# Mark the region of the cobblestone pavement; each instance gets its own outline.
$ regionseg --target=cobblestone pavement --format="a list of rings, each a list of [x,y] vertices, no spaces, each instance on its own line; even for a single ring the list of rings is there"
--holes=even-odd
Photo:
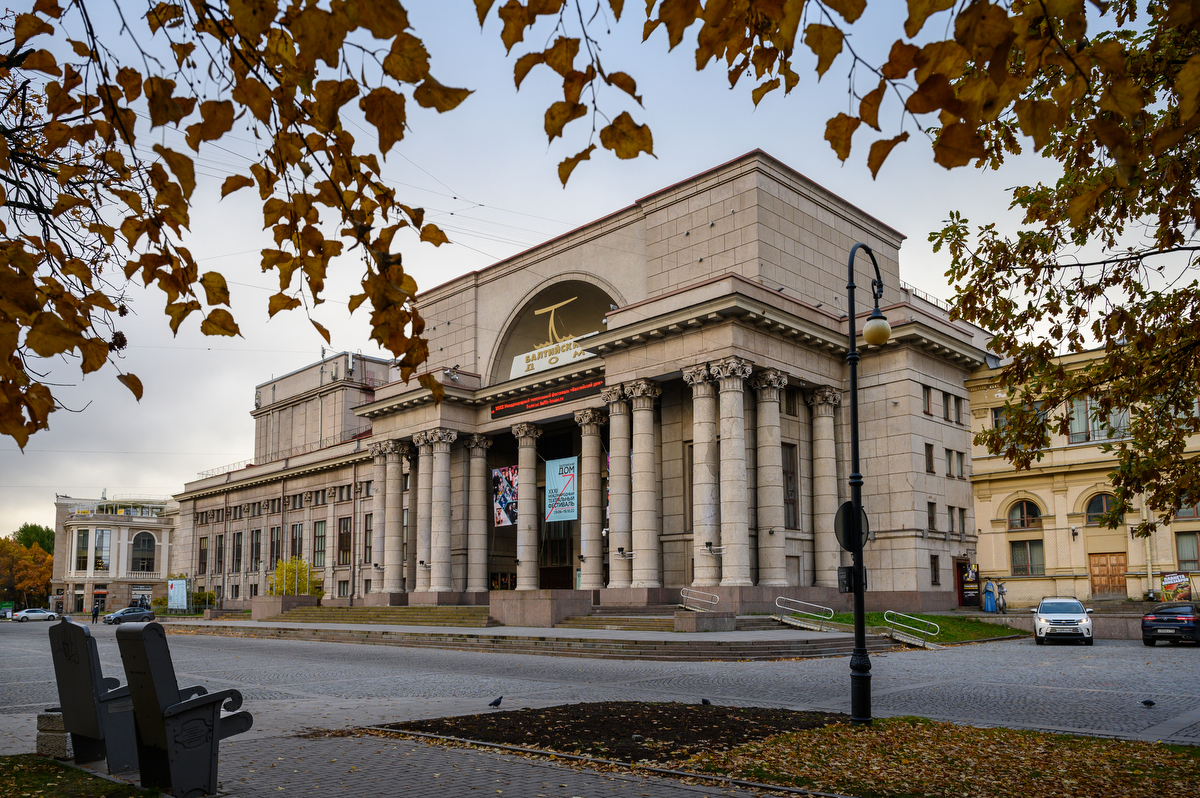
[[[287,735],[304,728],[331,728],[487,711],[487,701],[503,694],[505,709],[605,700],[699,701],[704,696],[715,703],[848,711],[848,657],[770,662],[650,662],[565,658],[330,643],[172,635],[170,642],[179,682],[215,688],[238,687],[255,719],[254,730],[223,745],[222,774],[237,795],[254,795],[286,785],[287,794],[326,778],[362,795],[374,778],[398,788],[396,763],[422,762],[418,784],[442,786],[422,795],[463,795],[471,785],[497,796],[495,780],[522,780],[521,796],[676,795],[635,789],[682,789],[681,795],[731,793],[646,780],[620,784],[601,774],[581,775],[552,766],[481,752],[446,751],[409,743],[348,739],[302,740]],[[936,651],[910,650],[872,656],[873,713],[877,716],[916,715],[957,722],[1200,744],[1200,648],[1191,646],[1145,648],[1139,641],[1098,640],[1094,647],[1066,645],[1035,646],[1024,640],[958,646]],[[45,624],[0,624],[0,745],[9,752],[33,750],[35,712],[57,702]],[[105,672],[124,681],[112,627],[92,626]],[[270,772],[269,787],[239,781],[251,771]],[[384,752],[368,762],[367,750]]]

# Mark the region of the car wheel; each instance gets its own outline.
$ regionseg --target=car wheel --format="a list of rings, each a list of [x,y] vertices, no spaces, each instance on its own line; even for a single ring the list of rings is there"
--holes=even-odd
[[[19,620],[19,622],[26,622],[29,620],[28,617],[21,617]]]
[[[1157,642],[1155,638],[1147,637],[1143,637],[1142,640],[1145,646],[1153,647]]]
[[[153,621],[155,620],[155,616],[152,612],[148,617],[148,621]]]
[[[1037,637],[1036,634],[1034,640],[1036,645],[1044,645],[1045,641],[1045,639],[1041,637]]]
[[[58,618],[52,613],[48,615],[47,620],[50,621],[54,621]]]

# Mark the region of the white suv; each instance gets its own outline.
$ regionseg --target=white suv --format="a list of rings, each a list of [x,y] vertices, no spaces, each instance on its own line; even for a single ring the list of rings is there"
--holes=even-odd
[[[1080,640],[1086,645],[1093,645],[1093,629],[1090,609],[1085,609],[1078,599],[1067,597],[1044,597],[1036,608],[1030,611],[1034,614],[1034,624],[1035,644],[1042,645],[1048,639]]]

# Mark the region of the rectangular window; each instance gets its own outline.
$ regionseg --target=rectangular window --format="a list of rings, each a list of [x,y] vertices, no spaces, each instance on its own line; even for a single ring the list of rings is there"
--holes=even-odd
[[[270,527],[270,555],[268,567],[274,569],[277,563],[283,556],[281,526]]]
[[[949,393],[943,392],[943,417],[945,421],[952,421],[952,404],[953,398]]]
[[[302,546],[303,533],[303,523],[291,524],[289,558],[303,558]]]
[[[960,479],[965,479],[965,453],[961,452],[956,452],[956,476]]]
[[[948,506],[947,509],[948,526],[947,530],[949,534],[953,534],[955,531],[955,508],[952,506]]]
[[[222,523],[224,520],[224,508],[218,508],[215,512],[215,521],[218,523]]]
[[[368,480],[363,482],[363,494],[364,498],[372,497],[373,493],[373,480]]]
[[[262,554],[261,537],[262,539],[261,529],[251,530],[250,570],[257,571],[260,567],[262,560]]]
[[[76,545],[76,571],[86,571],[88,560],[88,547],[90,532],[88,529],[80,529],[77,534]]]
[[[410,491],[411,474],[405,473],[403,477],[403,482],[402,491]]]
[[[922,400],[923,412],[928,415],[932,415],[932,388],[928,386],[922,386]]]
[[[271,501],[271,512],[277,514],[281,512],[282,506],[282,498],[276,498]]]
[[[799,397],[800,393],[797,388],[785,388],[783,410],[784,414],[791,417],[795,417],[799,415]]]
[[[303,493],[292,494],[290,498],[290,509],[299,510],[303,508]]]
[[[338,559],[337,561],[339,565],[347,565],[351,563],[352,521],[350,517],[339,518],[338,541]]]
[[[344,598],[349,596],[349,580],[340,580],[338,583],[338,590],[337,594],[339,598]]]
[[[203,537],[199,539],[199,548],[197,568],[197,572],[202,575],[207,573],[208,563],[208,537]]]
[[[1093,397],[1072,399],[1072,413],[1069,428],[1069,443],[1077,443],[1093,441],[1105,441],[1111,438],[1120,438],[1126,436],[1129,423],[1129,410],[1112,410],[1106,418],[1096,416],[1099,410],[1098,401]]]
[[[325,563],[325,532],[326,522],[322,520],[313,522],[313,565],[316,567],[324,567]]]
[[[1178,566],[1181,571],[1200,571],[1200,540],[1197,532],[1176,532],[1177,546]]]
[[[232,520],[240,520],[243,516],[243,509],[241,505],[234,505],[230,510]]]
[[[953,477],[953,458],[954,452],[946,448],[945,452],[946,468],[946,477]]]
[[[364,556],[363,558],[365,563],[373,563],[373,516],[370,512],[364,515],[364,541],[363,550]]]
[[[1011,543],[1012,576],[1044,575],[1045,569],[1043,544],[1042,540],[1032,540],[1028,541],[1015,541]]]
[[[236,584],[232,584],[232,592],[231,597],[236,600],[240,598],[240,585]]]
[[[963,399],[960,397],[955,397],[955,423],[960,425],[964,424],[963,405]]]
[[[217,535],[215,538],[215,548],[213,562],[213,572],[219,574],[224,572],[224,535]]]
[[[930,555],[930,573],[931,585],[940,585],[940,568],[939,555]]]
[[[992,425],[994,429],[1000,429],[1004,427],[1006,422],[1006,415],[1003,407],[991,407]]]
[[[959,523],[960,535],[965,536],[968,528],[967,523],[967,508],[959,508],[958,515],[959,513]]]
[[[937,529],[936,523],[937,513],[937,504],[933,502],[927,502],[927,531],[936,531]]]
[[[363,584],[363,593],[367,594],[371,593],[372,589],[372,580],[368,579],[364,579]]]
[[[936,473],[934,462],[934,445],[930,443],[925,443],[925,462],[926,472],[931,474]]]
[[[793,444],[782,444],[782,454],[783,482],[784,494],[785,528],[796,529],[800,528],[799,513],[799,497],[797,473],[797,446]]]
[[[238,531],[233,534],[232,567],[231,569],[233,573],[238,573],[242,571],[243,539],[243,532]]]
[[[258,589],[259,587],[257,583],[255,583],[250,585],[250,597],[257,597],[259,593]]]
[[[326,491],[322,489],[312,491],[313,498],[312,503],[314,505],[322,505],[326,504]]]
[[[107,572],[110,566],[109,551],[110,531],[97,529],[95,532],[95,538],[94,571],[101,572],[99,571]]]

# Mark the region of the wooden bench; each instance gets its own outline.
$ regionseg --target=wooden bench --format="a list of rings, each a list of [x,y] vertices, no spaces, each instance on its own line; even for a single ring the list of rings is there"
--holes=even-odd
[[[138,770],[137,750],[134,741],[133,706],[128,688],[121,687],[118,679],[103,677],[99,661],[96,642],[86,627],[72,622],[66,617],[49,628],[49,636],[64,729],[70,734],[75,762],[81,764],[105,759],[109,774]]]
[[[181,798],[211,794],[217,792],[218,746],[220,740],[251,729],[253,716],[246,712],[235,712],[243,704],[240,692],[232,689],[209,693],[201,686],[179,689],[163,627],[157,622],[121,625],[116,629],[116,636],[132,700],[142,787],[156,788]],[[222,706],[235,714],[222,715]]]

